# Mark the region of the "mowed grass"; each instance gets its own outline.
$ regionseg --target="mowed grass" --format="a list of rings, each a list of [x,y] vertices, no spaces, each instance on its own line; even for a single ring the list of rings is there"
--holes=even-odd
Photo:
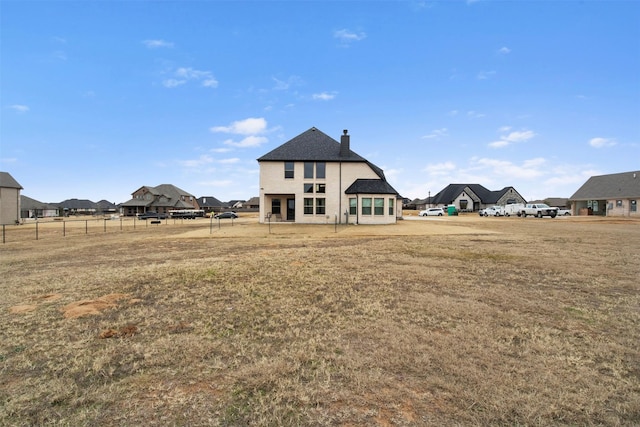
[[[285,224],[259,225],[255,216],[212,228],[207,221],[90,233],[9,241],[0,247],[0,321],[0,425],[243,425],[262,426],[299,425],[387,426],[454,425],[639,425],[640,415],[640,221],[593,218],[479,218],[473,215],[436,219],[409,216],[393,226],[308,226]]]

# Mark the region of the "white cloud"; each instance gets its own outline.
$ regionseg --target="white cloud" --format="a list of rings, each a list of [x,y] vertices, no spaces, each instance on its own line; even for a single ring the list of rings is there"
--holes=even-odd
[[[305,82],[299,76],[293,75],[284,80],[273,77],[271,78],[275,83],[274,90],[287,90],[293,86],[300,86]]]
[[[218,82],[211,71],[206,71],[198,70],[188,67],[180,67],[175,70],[172,77],[164,80],[163,85],[168,88],[174,88],[185,84],[189,81],[193,81],[200,82],[203,87],[214,88],[218,87]]]
[[[211,156],[207,155],[201,155],[198,159],[186,160],[178,161],[179,164],[184,167],[191,168],[199,168],[207,164],[210,164],[214,162],[214,160]]]
[[[313,94],[312,97],[315,100],[321,100],[325,101],[334,99],[336,95],[336,92],[329,93],[325,92],[321,92],[323,93]]]
[[[235,164],[239,162],[241,160],[238,158],[227,158],[229,159],[224,159],[219,161],[219,163],[224,164]]]
[[[536,135],[533,131],[527,130],[525,131],[515,131],[508,134],[500,137],[500,140],[489,143],[489,147],[495,148],[499,148],[504,147],[510,145],[514,143],[523,142],[528,140],[532,138]],[[511,129],[508,127],[503,127],[500,129]]]
[[[542,176],[545,170],[543,166],[547,161],[543,158],[538,158],[525,160],[519,165],[509,161],[487,158],[478,158],[474,163],[487,172],[490,176],[503,177],[506,179],[530,179]]]
[[[231,140],[225,140],[224,144],[237,147],[244,148],[253,147],[257,147],[264,144],[268,142],[268,138],[261,136],[250,135],[238,142]]]
[[[481,80],[485,80],[495,76],[496,72],[497,71],[480,71],[477,76],[477,79]]]
[[[233,180],[215,180],[211,181],[202,181],[198,183],[200,185],[210,187],[227,187],[233,184]]]
[[[589,141],[589,145],[595,148],[611,147],[612,146],[616,145],[616,141],[612,139],[608,138],[596,137],[597,138],[593,138]]]
[[[467,116],[471,118],[481,118],[485,117],[485,114],[477,112],[473,110],[467,112]]]
[[[430,132],[430,133],[421,137],[424,139],[438,139],[441,137],[448,136],[448,133],[447,128],[440,128],[442,129],[437,129]]]
[[[163,85],[168,88],[172,88],[177,87],[186,83],[186,80],[168,79],[167,79],[163,81]]]
[[[432,175],[442,175],[447,173],[456,169],[456,165],[452,162],[448,161],[443,163],[431,164],[427,165],[423,170],[428,173]]]
[[[507,47],[501,47],[498,51],[499,54],[505,54],[505,55],[510,53],[511,51],[512,50]]]
[[[339,39],[343,45],[347,45],[351,43],[356,41],[360,41],[366,38],[366,33],[362,32],[357,33],[350,31],[346,29],[339,30],[335,30],[333,34],[334,38]]]
[[[229,126],[218,126],[210,128],[211,132],[217,133],[219,132],[246,135],[253,135],[265,132],[267,128],[267,121],[263,118],[248,118],[246,119],[232,122]]]
[[[498,129],[499,132],[507,132],[513,128],[510,126],[503,126]]]
[[[172,48],[174,47],[174,43],[165,41],[160,39],[151,39],[149,40],[144,40],[142,43],[148,48],[154,49],[155,48]]]
[[[19,113],[25,113],[29,111],[30,109],[28,106],[19,104],[15,104],[10,106],[9,107],[9,108]]]

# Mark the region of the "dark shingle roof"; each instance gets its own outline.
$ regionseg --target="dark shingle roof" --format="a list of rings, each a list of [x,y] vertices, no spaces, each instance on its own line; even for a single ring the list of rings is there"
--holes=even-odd
[[[364,158],[349,149],[349,156],[340,156],[340,143],[314,127],[313,127],[257,159],[259,161],[316,161],[335,162],[339,161],[346,162],[367,162]]]
[[[479,184],[450,184],[433,197],[431,203],[436,204],[450,204],[465,190],[471,198],[475,200],[474,195],[482,204],[495,204],[510,190],[514,187],[504,187],[502,190],[492,191]]]
[[[0,187],[3,188],[8,188],[23,189],[23,187],[7,172],[0,172]]]
[[[86,210],[91,209],[96,209],[97,207],[96,203],[86,199],[77,199],[68,199],[64,201],[53,205],[64,208],[69,209],[82,209]]]
[[[42,209],[55,210],[56,208],[55,206],[45,203],[39,201],[23,195],[20,195],[20,201],[21,209],[24,210]]]
[[[640,198],[640,171],[633,171],[629,172],[597,176],[593,176],[586,181],[570,198],[570,200],[592,200],[603,199],[626,198]]]
[[[217,207],[221,207],[225,205],[225,204],[216,198],[211,196],[204,196],[197,199],[198,203],[201,208]]]
[[[358,179],[345,190],[345,194],[389,194],[398,195],[398,192],[389,184],[385,181],[380,179]]]

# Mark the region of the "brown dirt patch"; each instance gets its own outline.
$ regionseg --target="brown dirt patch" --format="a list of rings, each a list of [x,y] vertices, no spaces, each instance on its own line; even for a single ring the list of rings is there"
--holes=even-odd
[[[13,314],[20,314],[29,312],[33,311],[38,307],[35,305],[18,305],[9,308],[9,312]]]
[[[120,300],[128,297],[128,294],[109,294],[93,300],[83,300],[72,303],[65,306],[61,309],[65,318],[77,318],[90,315],[96,315],[107,309],[113,308],[117,306],[116,302]]]

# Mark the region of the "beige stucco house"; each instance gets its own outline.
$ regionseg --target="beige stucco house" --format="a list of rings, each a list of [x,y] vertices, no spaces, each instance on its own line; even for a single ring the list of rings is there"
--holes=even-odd
[[[345,129],[339,142],[313,127],[257,159],[260,166],[260,222],[284,221],[309,224],[343,223],[360,224],[394,224],[402,215],[402,204],[397,191],[387,182],[382,170],[350,149],[350,137]]]
[[[0,224],[17,224],[20,220],[20,214],[21,204],[20,191],[24,188],[7,172],[0,172]]]

